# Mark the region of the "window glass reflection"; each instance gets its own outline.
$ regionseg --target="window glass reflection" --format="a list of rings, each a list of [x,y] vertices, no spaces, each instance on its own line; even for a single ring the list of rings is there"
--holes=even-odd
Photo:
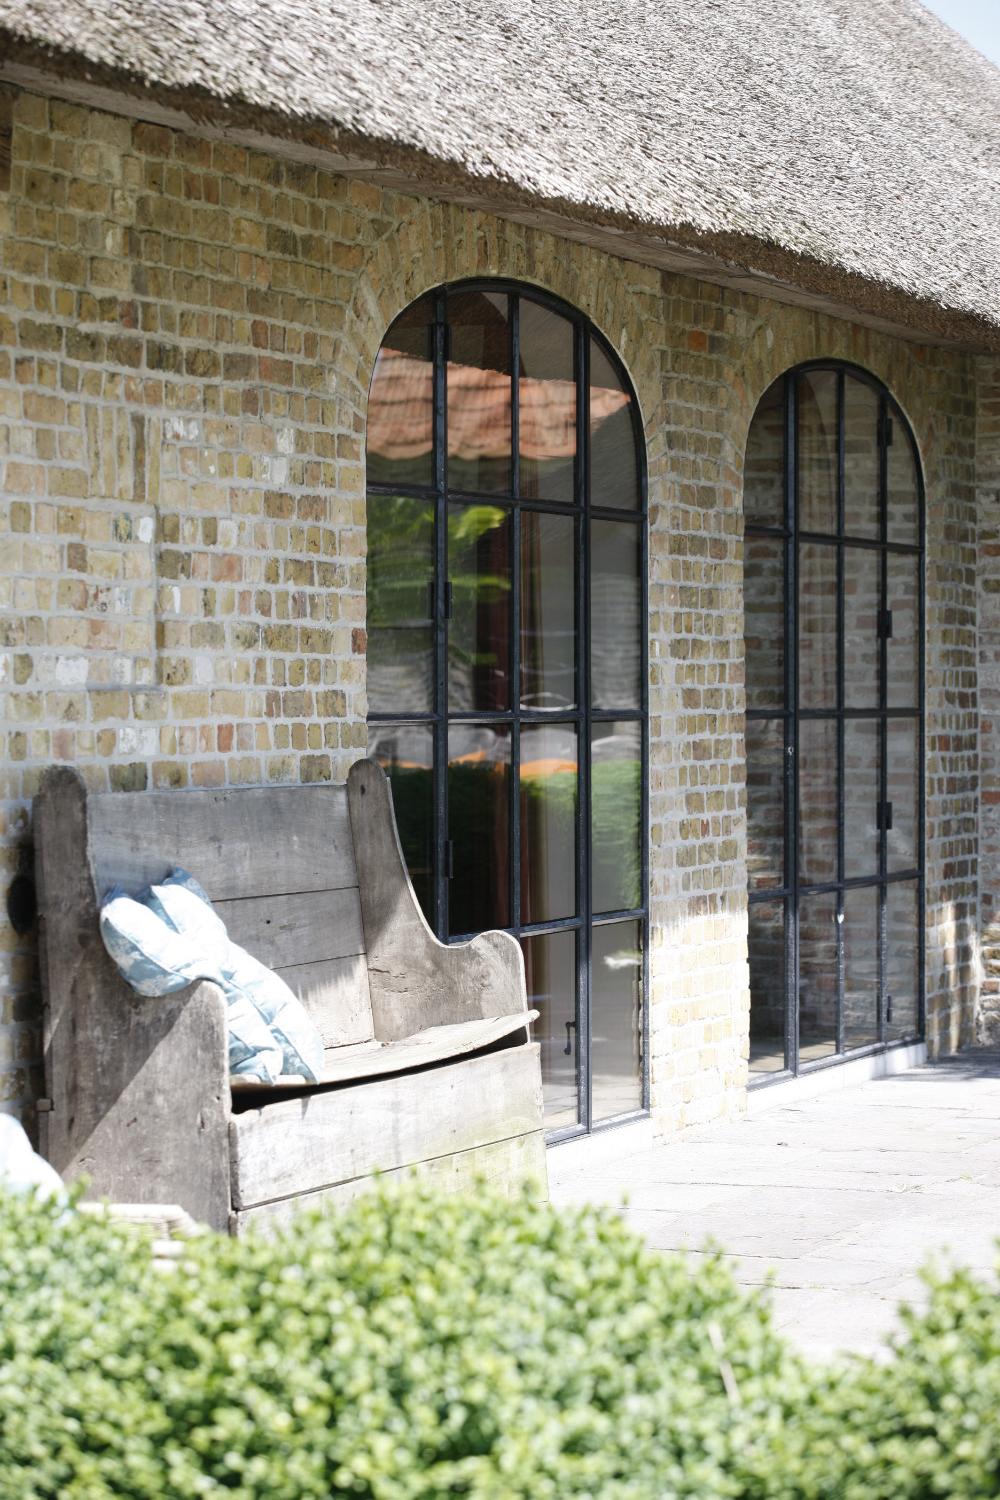
[[[453,489],[497,493],[511,490],[511,385],[509,299],[504,293],[462,291],[449,293],[447,303],[450,349],[446,373],[447,399],[447,481]]]
[[[367,474],[369,482],[430,485],[433,481],[433,374],[432,347],[433,299],[427,296],[414,304],[392,324],[377,357],[369,395],[367,426]]]
[[[573,916],[576,910],[576,819],[578,776],[577,730],[574,725],[546,724],[521,728],[520,745],[521,872],[521,922],[531,924]]]
[[[591,700],[594,707],[609,709],[638,708],[641,702],[642,649],[640,607],[639,536],[637,527],[632,523],[594,520],[591,525],[591,586],[590,609],[591,661]]]
[[[454,935],[510,926],[510,730],[503,725],[451,724],[448,736],[448,827],[452,850],[452,877],[448,882],[449,930]]]
[[[576,707],[576,659],[575,522],[574,518],[526,511],[521,516],[521,584],[520,607],[521,655],[521,707],[534,710]]]
[[[919,970],[918,887],[913,883],[890,883],[886,888],[886,981],[885,1022],[887,1039],[893,1041],[919,1034]]]
[[[837,841],[838,819],[837,794],[837,728],[835,720],[801,720],[798,759],[799,805],[798,847],[799,855],[799,880],[806,884],[821,884],[837,879]]]
[[[783,540],[748,536],[745,541],[744,590],[747,707],[752,709],[781,708],[784,703],[784,562],[785,544]]]
[[[878,422],[879,414],[879,393],[865,382],[848,374],[845,378],[844,443],[844,531],[849,536],[878,538],[880,534]]]
[[[570,502],[574,499],[574,463],[576,451],[576,390],[574,368],[574,329],[570,321],[529,298],[521,298],[519,305],[519,424],[520,496]]]
[[[373,713],[421,713],[433,710],[433,633],[432,602],[434,530],[434,504],[401,496],[370,495],[367,505],[368,537],[368,643],[367,662],[369,711]]]
[[[395,816],[405,862],[415,893],[427,920],[433,925],[433,859],[434,837],[433,806],[433,741],[431,729],[427,725],[378,723],[369,725],[367,754],[385,770],[390,783]]]
[[[918,861],[917,826],[919,722],[915,719],[894,719],[888,721],[886,728],[886,767],[887,797],[891,807],[892,826],[887,835],[887,866],[890,873],[916,868]]]
[[[592,729],[591,791],[592,815],[592,908],[595,914],[633,909],[641,904],[641,773],[642,727],[638,720],[598,723]]]
[[[799,375],[797,383],[797,412],[799,528],[803,530],[835,534],[837,527],[838,436],[837,429],[837,375],[831,371],[814,371]]]
[[[750,1073],[780,1072],[786,1065],[785,1038],[786,997],[785,990],[785,935],[784,902],[750,902],[749,914],[748,952],[751,998],[750,1021]]]
[[[887,607],[891,612],[891,635],[887,642],[887,703],[890,708],[916,708],[918,703],[919,657],[919,560],[911,555],[887,554]]]
[[[843,897],[844,990],[843,1003],[843,1037],[845,1051],[872,1044],[878,1041],[878,997],[879,989],[878,956],[879,949],[878,920],[879,891],[876,886],[845,890]]]
[[[521,943],[524,955],[528,1006],[539,1010],[540,1014],[532,1029],[533,1038],[540,1043],[543,1096],[546,1128],[552,1130],[574,1125],[578,1122],[578,1024],[576,1002],[576,934],[571,931],[523,938]]]
[[[879,873],[879,832],[878,823],[880,739],[880,726],[876,720],[848,719],[844,725],[844,870],[845,878],[861,878]]]
[[[592,1111],[595,1122],[639,1110],[642,1106],[642,953],[640,923],[632,921],[593,927],[592,933],[592,1018],[591,1023]]]
[[[838,944],[837,895],[832,893],[818,893],[801,897],[799,905],[798,941],[799,947],[799,1058],[804,1063],[835,1053],[837,1048],[838,978]]]
[[[799,547],[799,653],[798,674],[800,703],[803,708],[837,708],[837,549],[835,545],[802,543]]]
[[[634,510],[638,508],[641,500],[636,440],[633,419],[633,397],[597,339],[590,339],[590,496],[592,505]]]
[[[750,890],[781,886],[784,882],[784,778],[785,760],[783,719],[768,720],[748,720],[746,725],[747,779],[747,865]]]
[[[844,628],[843,662],[845,706],[851,708],[877,707],[879,699],[880,663],[879,619],[881,606],[881,555],[873,549],[845,546],[843,550]]]
[[[889,412],[893,425],[893,438],[886,451],[887,487],[887,533],[889,541],[914,546],[919,545],[919,495],[916,456],[900,413],[890,407]]]
[[[452,591],[452,613],[448,634],[448,672],[450,711],[502,711],[510,707],[511,585],[510,513],[498,506],[486,505],[450,505],[448,516],[448,576]]]

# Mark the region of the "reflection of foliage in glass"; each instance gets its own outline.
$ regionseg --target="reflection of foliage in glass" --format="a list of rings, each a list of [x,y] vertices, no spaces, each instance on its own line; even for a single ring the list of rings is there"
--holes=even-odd
[[[511,590],[508,515],[503,508],[486,504],[448,507],[448,576],[453,590],[452,613],[457,626],[450,633],[449,652],[452,669],[463,666],[495,666],[498,662],[498,652],[490,646],[506,647],[508,628],[505,606]],[[482,612],[496,610],[493,620]]]

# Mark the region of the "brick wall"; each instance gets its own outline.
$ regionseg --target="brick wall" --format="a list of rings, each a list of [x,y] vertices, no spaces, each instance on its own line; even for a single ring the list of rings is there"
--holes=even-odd
[[[979,1021],[979,1040],[996,1046],[1000,1040],[1000,358],[983,358],[978,362],[977,445],[977,484],[979,527],[979,680],[981,707],[980,755],[981,759],[980,878],[982,962],[983,975]]]
[[[973,1014],[977,741],[972,386],[968,357],[879,336],[850,324],[656,271],[497,218],[388,191],[245,150],[19,93],[14,98],[10,193],[0,195],[0,425],[4,720],[2,843],[5,880],[30,857],[30,803],[41,769],[53,759],[78,763],[93,788],[140,789],[341,778],[365,744],[364,422],[367,387],[377,348],[392,317],[429,286],[461,276],[499,274],[541,284],[588,313],[619,351],[635,382],[647,434],[650,486],[652,1085],[657,1125],[664,1131],[741,1109],[745,1097],[747,1016],[741,472],[746,431],[757,399],[783,368],[821,354],[857,360],[883,378],[909,413],[922,448],[928,488],[928,982],[934,1039],[967,1034]],[[1,926],[0,1105],[30,1115],[40,1085],[34,943]]]

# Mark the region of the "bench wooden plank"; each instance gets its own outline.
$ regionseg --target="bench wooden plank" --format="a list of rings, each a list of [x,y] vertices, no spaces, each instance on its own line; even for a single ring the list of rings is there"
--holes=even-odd
[[[93,873],[99,896],[117,881],[133,892],[164,876],[173,865],[180,865],[196,877],[213,901],[357,886],[357,875],[344,786],[291,786],[217,791],[188,790],[130,795],[102,794],[88,798]]]
[[[284,1091],[352,1082],[426,1066],[478,1050],[526,1028],[528,1022],[538,1018],[538,1010],[509,1015],[433,1027],[398,1041],[360,1050],[349,1047],[338,1057],[336,1047],[326,1053],[324,1072],[316,1085],[309,1085],[300,1075],[284,1075],[265,1089],[269,1098]],[[234,1093],[262,1092],[262,1085],[256,1081],[233,1077],[230,1084]]]
[[[540,1195],[545,1193],[546,1167],[544,1132],[539,1129],[527,1134],[460,1151],[381,1174],[377,1179],[369,1175],[296,1197],[278,1200],[233,1214],[232,1233],[241,1233],[252,1224],[260,1228],[276,1228],[291,1223],[300,1210],[345,1206],[364,1193],[385,1185],[399,1186],[415,1180],[447,1193],[474,1191],[481,1183],[512,1198],[526,1184],[538,1184]]]
[[[218,903],[218,914],[226,924],[230,939],[245,948],[262,962],[275,969],[297,965],[323,962],[363,954],[365,949],[361,918],[360,897],[356,888],[314,891],[295,895],[260,896]]]
[[[469,1057],[426,1073],[408,1073],[307,1095],[234,1116],[230,1123],[233,1206],[237,1211],[273,1200],[336,1185],[378,1170],[387,1171],[538,1130],[542,1106],[538,1043],[531,1043],[476,1057]]]
[[[368,1040],[374,1036],[366,959],[362,953],[342,958],[278,968],[277,972],[303,1003],[319,1030],[325,1047],[338,1047]]]

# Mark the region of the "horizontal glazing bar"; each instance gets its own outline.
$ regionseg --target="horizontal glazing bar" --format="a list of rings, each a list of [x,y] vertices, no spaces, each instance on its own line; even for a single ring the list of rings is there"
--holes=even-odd
[[[611,912],[592,913],[592,919],[593,925],[605,925],[624,920],[642,920],[645,916],[648,909],[644,906],[632,908]]]
[[[923,550],[919,545],[886,541],[853,535],[839,536],[835,534],[800,530],[797,535],[799,542],[814,543],[832,546],[842,544],[860,549],[876,551],[884,551],[905,555],[920,556]]]
[[[920,715],[919,709],[906,707],[880,708],[846,708],[842,710],[830,709],[799,709],[799,719],[813,721],[828,720],[832,721],[842,718],[846,720],[862,720],[877,721],[883,719],[917,720]]]
[[[894,871],[883,876],[850,877],[841,882],[835,882],[810,884],[802,883],[799,887],[799,894],[831,894],[840,890],[871,888],[917,881],[919,872],[914,868],[901,871]],[[791,886],[770,886],[748,891],[748,903],[752,905],[776,903],[792,894]]]

